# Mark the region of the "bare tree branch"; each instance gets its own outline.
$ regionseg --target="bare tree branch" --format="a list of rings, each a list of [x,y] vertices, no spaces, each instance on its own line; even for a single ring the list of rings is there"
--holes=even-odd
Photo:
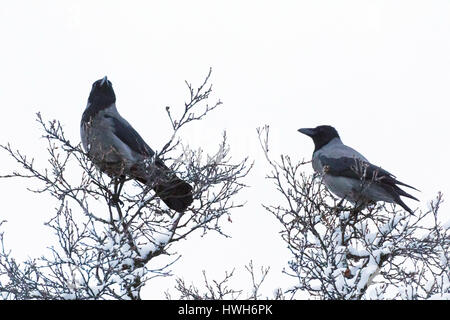
[[[266,279],[267,274],[269,273],[270,267],[260,267],[260,274],[255,271],[252,260],[250,263],[244,267],[250,276],[251,282],[251,291],[244,296],[244,289],[234,289],[232,283],[235,276],[235,269],[229,272],[225,272],[224,278],[221,280],[210,280],[208,279],[205,271],[203,271],[203,278],[204,282],[202,287],[192,284],[187,284],[183,278],[177,278],[175,288],[180,295],[176,299],[191,300],[236,300],[240,299],[253,300],[261,299],[260,289],[263,283]],[[270,298],[279,300],[286,299],[282,292],[280,289],[274,291],[274,296]],[[165,296],[169,299],[173,298],[167,291]],[[264,298],[269,299],[269,296]]]

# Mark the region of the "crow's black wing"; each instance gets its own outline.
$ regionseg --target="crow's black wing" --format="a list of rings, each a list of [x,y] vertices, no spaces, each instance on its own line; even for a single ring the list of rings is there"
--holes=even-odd
[[[345,157],[335,158],[330,158],[320,154],[319,159],[325,172],[330,175],[337,176],[341,176],[360,180],[358,179],[365,178],[363,179],[381,178],[389,180],[393,182],[396,181],[395,176],[380,167],[373,165],[366,161],[356,158]]]
[[[155,160],[156,165],[154,174],[147,176],[139,172],[139,165],[130,169],[130,174],[143,183],[147,184],[151,182],[156,193],[171,209],[182,213],[193,201],[192,187],[186,182],[178,178],[173,171],[164,164],[161,159],[157,158]],[[146,143],[133,127],[130,125],[112,116],[106,116],[113,122],[114,134],[132,150],[146,157],[153,157],[155,153]]]
[[[152,157],[155,153],[146,143],[139,134],[132,126],[125,122],[121,121],[113,116],[109,115],[105,115],[105,119],[106,118],[112,121],[114,134],[132,150],[144,156],[148,157]]]
[[[385,170],[366,161],[356,158],[345,157],[337,158],[330,158],[320,154],[319,159],[326,174],[356,179],[372,180],[373,181],[380,184],[380,186],[389,191],[394,190],[401,195],[403,195],[411,198],[417,200],[417,199],[408,194],[399,188],[398,188],[397,184],[417,190],[417,189],[396,179],[394,175]]]

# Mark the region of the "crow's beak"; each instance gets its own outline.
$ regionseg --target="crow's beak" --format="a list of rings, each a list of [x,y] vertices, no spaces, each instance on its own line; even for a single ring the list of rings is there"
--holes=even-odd
[[[100,84],[101,84],[102,87],[105,83],[107,83],[108,80],[106,75],[102,80]]]
[[[314,128],[300,128],[302,129],[298,129],[298,133],[299,132],[311,137],[315,135],[316,132]]]

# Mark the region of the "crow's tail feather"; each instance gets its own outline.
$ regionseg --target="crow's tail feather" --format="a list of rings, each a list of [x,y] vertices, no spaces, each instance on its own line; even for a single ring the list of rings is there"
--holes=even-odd
[[[155,185],[154,188],[157,196],[170,208],[178,212],[184,212],[187,208],[193,201],[192,188],[189,184],[174,175],[167,181],[162,181]]]
[[[134,170],[133,178],[143,183],[151,186],[157,195],[169,208],[178,212],[184,212],[193,201],[192,186],[183,180],[177,177],[174,172],[160,161],[155,161],[155,165],[152,170],[145,169],[145,174],[135,166]]]
[[[401,200],[400,196],[408,197],[409,198],[418,201],[420,200],[406,192],[397,186],[395,186],[394,189],[395,194],[394,197],[395,202],[411,214],[414,215],[413,211]],[[400,183],[401,185],[405,185],[406,184]],[[412,187],[410,187],[416,190],[418,190]]]
[[[395,186],[394,189],[396,193],[400,196],[404,196],[414,200],[419,201],[419,199],[418,199],[405,191],[397,186]],[[412,187],[410,187],[416,190],[418,190]],[[403,183],[402,185],[404,185]]]
[[[420,190],[419,190],[414,187],[404,183],[395,179],[395,184],[397,184],[413,189],[420,192]]]
[[[396,200],[395,198],[395,202],[399,205],[405,210],[409,212],[410,214],[414,215],[414,213],[400,198],[399,196]]]

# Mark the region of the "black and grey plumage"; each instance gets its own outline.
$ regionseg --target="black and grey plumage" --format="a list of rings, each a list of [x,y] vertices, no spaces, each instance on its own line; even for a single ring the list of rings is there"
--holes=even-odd
[[[357,205],[363,205],[370,202],[384,201],[398,204],[412,215],[413,211],[401,200],[400,196],[407,197],[418,201],[418,199],[404,191],[398,185],[418,190],[411,186],[397,180],[395,176],[380,167],[373,165],[362,155],[354,149],[343,144],[338,133],[334,127],[326,125],[322,125],[315,128],[303,128],[298,131],[312,138],[315,146],[312,158],[312,164],[314,171],[322,175],[324,183],[330,191],[339,197],[344,198]]]
[[[82,116],[80,130],[83,147],[95,165],[102,171],[113,177],[127,176],[152,187],[158,197],[170,208],[178,212],[183,212],[193,201],[192,189],[191,185],[177,177],[175,173],[164,164],[162,160],[155,156],[155,152],[151,149],[138,133],[118,112],[116,106],[116,99],[112,84],[106,77],[94,82],[88,99],[87,106]]]

